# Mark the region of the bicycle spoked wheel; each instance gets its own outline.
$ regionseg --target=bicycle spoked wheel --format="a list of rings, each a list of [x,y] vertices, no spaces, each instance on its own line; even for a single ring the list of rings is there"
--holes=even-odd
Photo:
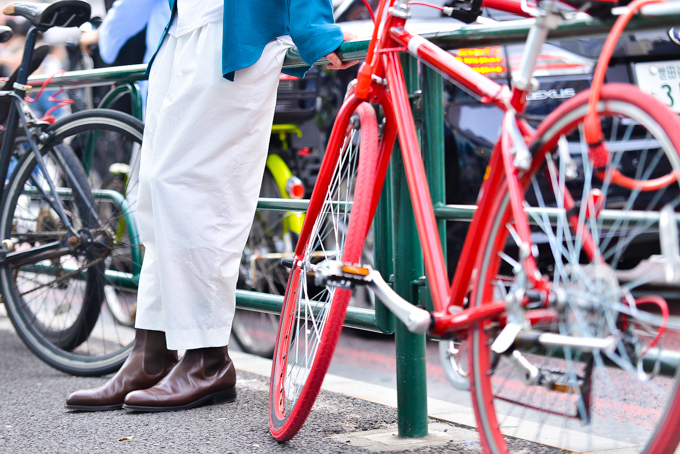
[[[655,190],[633,190],[615,185],[609,177],[599,178],[591,164],[583,132],[583,119],[587,110],[587,92],[558,107],[539,128],[533,148],[536,173],[526,178],[527,190],[525,196],[537,264],[549,291],[536,295],[523,286],[518,241],[510,218],[509,197],[503,184],[496,199],[497,215],[487,228],[477,260],[478,276],[470,301],[472,307],[503,298],[511,302],[515,295],[527,295],[525,310],[509,311],[508,319],[517,323],[530,322],[533,334],[551,333],[561,336],[552,347],[516,343],[501,355],[488,348],[500,332],[500,325],[489,323],[470,331],[470,369],[473,400],[485,452],[507,453],[504,434],[579,452],[673,452],[678,442],[680,411],[676,369],[680,350],[680,324],[672,317],[667,317],[667,303],[662,296],[679,290],[677,215],[680,203],[680,186],[676,180]],[[629,178],[645,182],[680,170],[680,122],[653,98],[629,86],[604,86],[599,108],[606,144],[612,156],[607,172],[614,168]],[[610,339],[610,349],[585,349],[567,345],[566,339]],[[658,220],[666,215],[672,221],[666,225]],[[549,309],[536,309],[547,301]]]
[[[372,189],[375,179],[378,139],[378,133],[375,113],[369,104],[364,103],[358,107],[352,121],[345,133],[339,150],[328,149],[325,158],[338,161],[323,165],[319,180],[327,183],[317,183],[309,205],[324,201],[318,216],[307,215],[300,241],[306,241],[297,247],[295,262],[289,276],[278,333],[271,378],[269,403],[270,409],[270,430],[275,439],[282,441],[290,439],[298,432],[311,410],[328,367],[340,333],[351,294],[349,290],[316,286],[311,275],[313,268],[323,266],[325,262],[338,260],[359,264],[369,223]]]
[[[284,294],[288,275],[287,270],[280,265],[281,259],[292,256],[298,238],[284,226],[284,217],[287,213],[271,210],[257,210],[253,222],[242,258],[239,274],[238,287],[247,290],[276,295]],[[240,309],[237,309],[232,325],[232,335],[234,339],[245,352],[269,358],[273,356],[279,319],[277,315]],[[274,178],[269,169],[265,169],[260,195],[261,198],[281,198],[282,195]]]
[[[105,306],[115,320],[115,328],[134,328],[137,304],[137,291],[136,278],[141,271],[142,252],[135,224],[140,156],[144,124],[126,113],[105,109],[94,109],[78,112],[53,125],[54,137],[50,143],[66,142],[86,165],[88,182],[95,195],[101,222],[113,232],[115,244],[113,252],[106,262],[108,273],[105,288]]]
[[[136,282],[134,277],[141,266],[141,253],[134,220],[135,198],[125,196],[136,193],[136,180],[126,177],[134,173],[129,154],[140,147],[143,128],[141,122],[120,112],[97,110],[80,112],[56,123],[47,130],[49,138],[41,145],[46,154],[51,175],[58,187],[68,215],[79,229],[85,228],[106,239],[108,252],[95,263],[88,251],[2,269],[4,300],[18,332],[29,348],[40,358],[55,368],[74,375],[102,375],[116,371],[128,356],[134,337],[134,310],[136,306]],[[58,216],[50,204],[47,193],[36,188],[43,183],[33,157],[28,152],[15,168],[9,184],[1,221],[5,240],[12,238],[16,251],[33,247],[58,236],[62,230]],[[82,156],[86,148],[97,158],[108,154],[122,160],[127,159],[125,174],[125,185],[101,186],[102,178],[95,178],[91,172],[90,180],[100,185],[92,193],[86,176],[74,150]],[[68,172],[74,174],[81,187],[86,188],[98,211],[97,219],[82,208],[84,203],[78,194],[69,191],[73,186]],[[67,157],[69,170],[65,171],[54,157],[57,151]],[[116,167],[109,164],[107,170]]]

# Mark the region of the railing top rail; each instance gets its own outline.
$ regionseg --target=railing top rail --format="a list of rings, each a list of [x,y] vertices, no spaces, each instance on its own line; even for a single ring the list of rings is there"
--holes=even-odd
[[[533,19],[507,21],[490,25],[461,25],[459,29],[429,32],[421,34],[438,45],[446,49],[492,45],[500,41],[504,44],[524,43]],[[69,72],[56,75],[49,84],[48,88],[71,88],[131,82],[145,79],[146,64]],[[646,5],[637,16],[633,17],[626,29],[628,32],[673,27],[680,23],[680,2]],[[564,22],[549,34],[551,39],[602,36],[607,35],[616,18],[600,20],[582,15]],[[356,41],[341,45],[341,58],[346,61],[364,59],[369,41]],[[284,62],[284,69],[305,66],[296,49],[290,49]],[[30,85],[39,86],[46,81],[47,76],[34,76],[28,79]],[[316,64],[320,65],[328,63],[326,59],[321,59]]]
[[[72,71],[54,75],[47,88],[75,88],[108,85],[122,83],[133,82],[146,79],[144,75],[147,65],[145,64],[140,64],[136,65],[132,65],[88,70]],[[41,75],[39,76],[30,76],[28,83],[35,88],[39,88],[49,77],[49,75]]]

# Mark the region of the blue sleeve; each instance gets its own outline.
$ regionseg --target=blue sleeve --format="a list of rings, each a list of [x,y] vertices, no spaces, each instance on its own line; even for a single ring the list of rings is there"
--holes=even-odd
[[[127,41],[144,29],[149,19],[150,12],[156,0],[117,0],[108,12],[103,21],[99,29],[99,49],[102,60],[108,64],[113,63],[117,57],[120,50]]]
[[[290,0],[290,17],[289,26],[292,38],[300,53],[302,59],[311,66],[320,58],[336,50],[343,43],[343,34],[341,28],[334,23],[332,4],[330,0]]]
[[[143,62],[148,63],[153,55],[161,40],[165,28],[171,17],[171,11],[166,0],[154,0],[154,5],[150,12],[147,25],[146,38],[146,47],[147,47]]]

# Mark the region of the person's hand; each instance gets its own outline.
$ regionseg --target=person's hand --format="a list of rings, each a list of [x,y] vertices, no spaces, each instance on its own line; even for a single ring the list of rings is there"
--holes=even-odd
[[[98,33],[97,29],[92,31],[85,32],[80,35],[80,45],[82,52],[87,54],[92,55],[93,52],[92,47],[98,44]]]
[[[326,56],[330,63],[327,67],[327,69],[336,70],[344,69],[355,65],[359,63],[359,61],[352,61],[343,63],[334,51]],[[343,31],[344,38],[344,42],[356,40],[356,35],[349,32]]]

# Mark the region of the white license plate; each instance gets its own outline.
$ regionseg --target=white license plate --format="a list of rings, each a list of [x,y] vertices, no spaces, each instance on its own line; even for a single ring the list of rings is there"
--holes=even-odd
[[[644,92],[651,94],[675,112],[680,114],[680,59],[675,61],[640,63],[634,65],[635,74],[638,87]]]

